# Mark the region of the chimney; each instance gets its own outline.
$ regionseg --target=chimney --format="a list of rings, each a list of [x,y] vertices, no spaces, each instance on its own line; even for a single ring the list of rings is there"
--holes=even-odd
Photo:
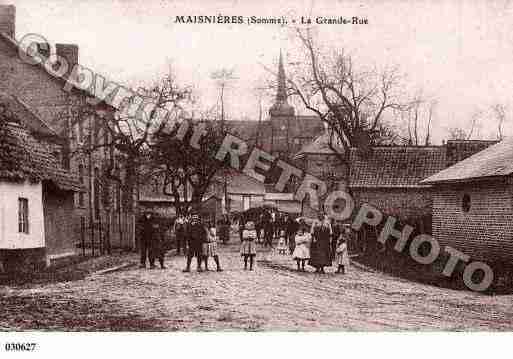
[[[73,68],[78,62],[79,49],[78,45],[74,44],[56,44],[56,54],[66,60],[68,64],[68,69],[66,77],[70,74]]]
[[[15,29],[16,9],[14,5],[0,5],[0,33],[4,33],[8,36],[13,39],[15,38]]]

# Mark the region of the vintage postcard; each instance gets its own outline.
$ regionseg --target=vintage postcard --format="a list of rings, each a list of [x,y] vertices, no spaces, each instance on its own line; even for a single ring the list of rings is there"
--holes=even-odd
[[[0,3],[0,327],[0,353],[42,352],[42,339],[29,340],[24,333],[101,332],[100,341],[117,332],[130,333],[125,341],[163,333],[242,332],[246,345],[254,346],[247,332],[307,332],[288,345],[301,353],[300,342],[319,332],[492,332],[513,330],[513,40],[513,4],[507,0],[383,1],[273,0],[249,1],[126,0],[122,1],[14,0]],[[349,356],[335,346],[332,351]]]

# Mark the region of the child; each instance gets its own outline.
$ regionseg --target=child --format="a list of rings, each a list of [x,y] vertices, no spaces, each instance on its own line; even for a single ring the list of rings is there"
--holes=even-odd
[[[307,232],[305,232],[305,226],[301,225],[295,237],[295,247],[294,251],[292,255],[294,260],[296,260],[297,266],[297,271],[305,271],[305,263],[310,257],[309,242],[310,244],[310,234]]]
[[[278,243],[277,250],[278,254],[282,255],[286,255],[288,248],[285,239],[285,235],[284,231],[281,231],[281,235]]]
[[[349,265],[349,258],[347,245],[346,240],[349,236],[350,229],[346,227],[343,232],[340,236],[336,250],[336,254],[335,261],[338,265],[338,270],[335,272],[338,273],[345,274],[345,267]]]
[[[213,257],[216,264],[217,270],[219,272],[223,271],[220,266],[219,257],[217,253],[217,240],[216,231],[215,227],[211,226],[207,231],[206,241],[203,245],[203,257],[205,264],[205,270],[208,271],[208,258]]]
[[[247,270],[248,258],[250,265],[250,270],[253,270],[253,265],[256,254],[256,234],[254,224],[252,221],[248,221],[245,226],[245,228],[242,233],[241,255],[244,259],[244,270]]]

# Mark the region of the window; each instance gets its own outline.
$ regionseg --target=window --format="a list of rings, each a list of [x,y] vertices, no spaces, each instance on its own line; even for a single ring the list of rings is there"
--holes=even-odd
[[[251,204],[251,197],[249,196],[243,196],[243,210],[245,211],[249,209]]]
[[[84,184],[84,166],[81,164],[80,163],[78,167],[79,179],[81,184]],[[78,205],[79,207],[83,207],[84,205],[84,194],[81,190],[78,194]]]
[[[469,212],[471,207],[471,199],[469,194],[464,194],[462,198],[462,210],[465,212]]]
[[[81,144],[84,142],[84,130],[83,121],[80,119],[79,118],[77,125],[77,141],[80,145]]]
[[[93,187],[94,195],[93,199],[94,201],[94,211],[95,219],[99,219],[100,217],[100,193],[101,189],[100,178],[100,173],[98,168],[94,168],[94,183]]]
[[[18,209],[19,229],[19,233],[24,233],[28,234],[29,232],[29,227],[28,206],[28,199],[24,198],[19,198],[18,201]]]

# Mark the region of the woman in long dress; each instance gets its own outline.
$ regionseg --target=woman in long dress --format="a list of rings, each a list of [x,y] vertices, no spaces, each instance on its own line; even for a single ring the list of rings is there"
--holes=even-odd
[[[319,216],[319,220],[315,221],[312,225],[311,231],[312,237],[312,241],[310,249],[310,259],[309,264],[315,268],[317,273],[324,273],[324,266],[331,266],[332,262],[331,251],[331,240],[332,230],[330,222],[327,216]]]

